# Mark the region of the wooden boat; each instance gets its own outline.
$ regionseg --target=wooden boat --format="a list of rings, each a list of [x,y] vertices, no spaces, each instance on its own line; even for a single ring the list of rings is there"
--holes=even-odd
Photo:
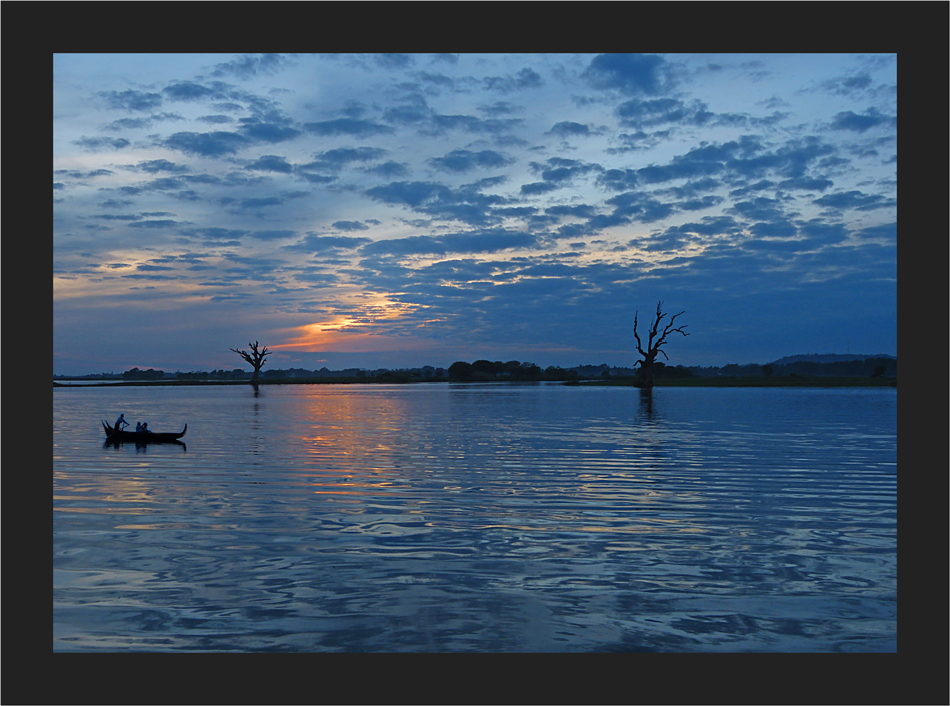
[[[117,430],[104,421],[102,422],[106,435],[106,441],[111,442],[161,443],[178,442],[180,444],[179,439],[184,436],[187,430],[187,423],[180,433],[139,432],[123,430]]]

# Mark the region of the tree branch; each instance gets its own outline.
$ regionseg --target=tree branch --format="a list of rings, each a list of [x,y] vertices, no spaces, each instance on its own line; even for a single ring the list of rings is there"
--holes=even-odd
[[[638,310],[635,314],[634,327],[634,333],[637,343],[637,348],[639,353],[645,357],[647,356],[642,347],[642,343],[637,331],[638,315]]]

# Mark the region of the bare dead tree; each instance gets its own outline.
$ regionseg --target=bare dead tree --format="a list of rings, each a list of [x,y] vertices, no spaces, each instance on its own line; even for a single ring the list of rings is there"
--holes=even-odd
[[[245,361],[252,365],[254,370],[251,383],[257,390],[259,379],[259,373],[264,364],[266,356],[270,354],[266,347],[259,347],[259,341],[248,344],[251,350],[250,353],[242,350],[231,348],[232,351],[239,354]]]
[[[655,359],[658,353],[662,353],[669,360],[668,355],[660,348],[666,343],[667,336],[673,332],[678,332],[685,336],[690,335],[683,330],[687,326],[683,325],[678,327],[674,326],[675,319],[686,312],[680,312],[672,316],[661,332],[660,326],[663,319],[667,316],[662,310],[663,301],[658,301],[655,317],[649,332],[647,348],[644,350],[637,328],[638,324],[638,311],[635,315],[634,324],[634,333],[637,343],[638,351],[643,358],[635,364],[641,366],[636,383],[637,387],[649,389],[653,387],[653,368]]]

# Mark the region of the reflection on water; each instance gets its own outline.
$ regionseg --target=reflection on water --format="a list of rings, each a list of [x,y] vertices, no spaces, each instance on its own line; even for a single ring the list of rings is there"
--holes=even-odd
[[[583,388],[554,385],[430,385],[407,386],[313,386],[182,388],[57,389],[54,394],[54,650],[493,651],[896,651],[896,390],[678,389]],[[189,425],[189,445],[103,446],[97,419],[121,412],[163,430]]]

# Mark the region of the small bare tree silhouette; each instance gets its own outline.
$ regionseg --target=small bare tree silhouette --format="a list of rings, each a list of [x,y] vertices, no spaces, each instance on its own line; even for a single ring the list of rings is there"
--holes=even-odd
[[[251,383],[256,389],[259,382],[259,373],[264,364],[266,357],[269,353],[266,346],[260,348],[258,340],[248,344],[251,350],[250,353],[242,350],[231,348],[232,351],[239,354],[245,361],[252,365],[254,370]]]

